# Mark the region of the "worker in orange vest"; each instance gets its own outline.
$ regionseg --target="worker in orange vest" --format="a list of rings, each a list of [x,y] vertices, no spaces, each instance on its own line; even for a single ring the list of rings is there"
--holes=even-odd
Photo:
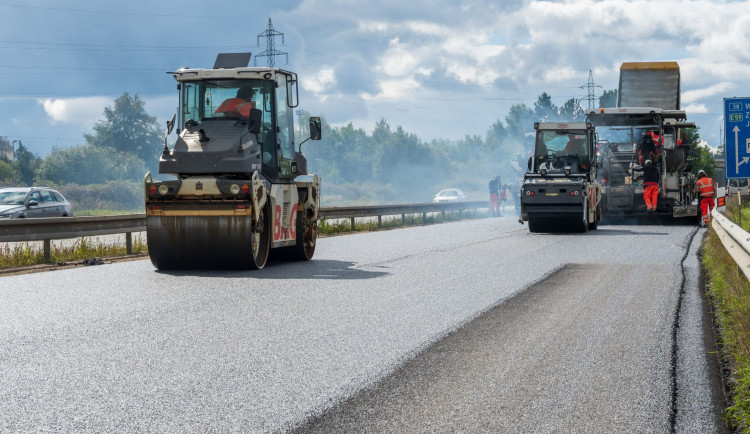
[[[215,112],[218,113],[224,113],[228,115],[238,115],[243,118],[249,118],[251,109],[254,108],[254,104],[252,100],[254,93],[253,87],[245,86],[238,90],[235,98],[231,98],[224,101]]]
[[[644,188],[643,195],[647,210],[647,214],[656,213],[659,190],[659,172],[650,159],[645,161],[641,169],[643,172],[643,186]]]
[[[715,184],[712,178],[708,177],[705,171],[699,170],[698,175],[698,179],[695,185],[694,192],[700,196],[700,207],[702,215],[701,226],[704,227],[709,223],[710,215],[711,210],[716,206],[714,200],[717,191]]]

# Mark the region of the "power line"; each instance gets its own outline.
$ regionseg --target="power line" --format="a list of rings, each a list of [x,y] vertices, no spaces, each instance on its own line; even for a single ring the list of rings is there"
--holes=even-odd
[[[266,37],[266,50],[255,56],[255,66],[257,66],[257,57],[268,57],[267,66],[271,67],[275,67],[275,56],[280,55],[286,56],[286,61],[288,65],[288,53],[275,50],[275,43],[274,38],[277,36],[281,36],[282,40],[282,44],[284,44],[284,34],[275,30],[272,24],[271,17],[268,21],[268,26],[265,32],[262,33],[257,36],[258,40],[257,44],[259,45],[261,37]]]
[[[594,89],[598,87],[599,88],[603,88],[602,86],[594,83],[593,79],[593,75],[591,70],[589,70],[589,78],[587,84],[579,87],[582,89],[587,88],[587,97],[583,98],[588,102],[588,109],[594,108],[594,102],[596,98],[595,96]]]

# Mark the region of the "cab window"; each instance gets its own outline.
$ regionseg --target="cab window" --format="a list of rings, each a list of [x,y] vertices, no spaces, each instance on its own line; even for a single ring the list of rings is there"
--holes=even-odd
[[[288,95],[287,76],[279,74],[278,79],[278,86],[276,90],[277,126],[277,141],[281,151],[280,172],[281,176],[293,176],[291,169],[291,162],[294,158],[295,153],[294,144],[293,115],[292,109],[287,105]]]

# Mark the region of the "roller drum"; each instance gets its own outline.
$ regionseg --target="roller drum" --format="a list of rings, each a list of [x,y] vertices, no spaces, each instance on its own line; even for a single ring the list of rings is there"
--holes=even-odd
[[[262,268],[265,263],[265,257],[260,261],[253,257],[253,237],[263,243],[264,238],[254,234],[252,227],[252,218],[248,216],[147,216],[147,241],[150,258],[154,266],[159,269],[209,269],[224,268],[243,269]]]

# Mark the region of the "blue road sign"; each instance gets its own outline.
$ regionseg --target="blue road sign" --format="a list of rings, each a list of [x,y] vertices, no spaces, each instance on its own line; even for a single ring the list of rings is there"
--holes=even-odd
[[[726,178],[750,178],[750,98],[724,98],[725,135]]]

